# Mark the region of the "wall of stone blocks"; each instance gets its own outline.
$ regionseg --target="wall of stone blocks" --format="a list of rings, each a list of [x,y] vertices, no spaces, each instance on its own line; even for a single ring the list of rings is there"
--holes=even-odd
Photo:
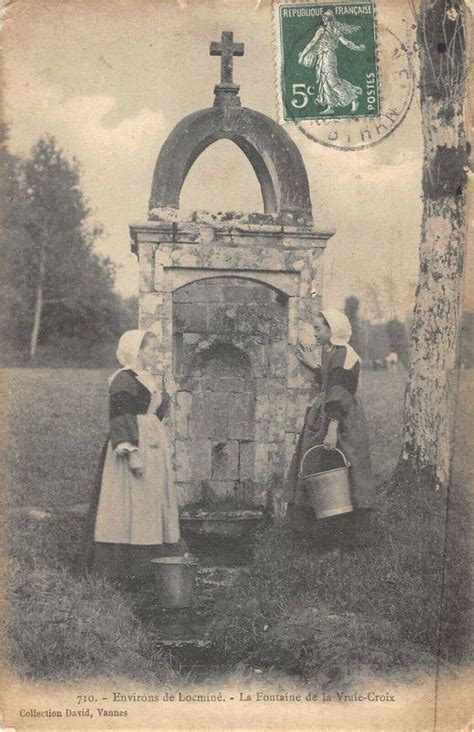
[[[247,279],[229,277],[195,282],[173,292],[173,362],[178,385],[176,419],[177,477],[181,495],[195,500],[204,489],[206,499],[235,495],[245,484],[262,485],[282,472],[285,451],[286,380],[288,325],[287,309],[288,298],[267,286]],[[263,488],[257,489],[250,494],[256,502],[261,501]]]
[[[265,497],[265,484],[278,494],[302,424],[306,408],[313,395],[311,374],[297,360],[296,349],[301,326],[312,321],[314,313],[322,306],[322,253],[331,232],[318,231],[309,226],[288,226],[276,221],[253,221],[212,215],[208,221],[198,217],[185,220],[174,211],[157,213],[154,219],[131,227],[134,250],[138,253],[140,265],[140,326],[156,331],[160,342],[156,371],[173,373],[178,383],[178,392],[173,400],[169,424],[175,455],[181,506],[205,497],[234,494],[261,502]]]

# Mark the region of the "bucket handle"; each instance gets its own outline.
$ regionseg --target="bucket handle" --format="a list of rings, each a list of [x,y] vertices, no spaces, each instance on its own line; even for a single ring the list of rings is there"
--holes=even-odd
[[[305,453],[301,461],[299,475],[300,477],[304,477],[303,474],[303,465],[305,460],[309,453],[315,450],[320,448],[327,449],[324,445],[317,445],[308,449]],[[343,452],[337,448],[331,448],[332,450],[337,452],[341,455],[344,462],[344,467],[349,468],[351,464],[347,459]]]

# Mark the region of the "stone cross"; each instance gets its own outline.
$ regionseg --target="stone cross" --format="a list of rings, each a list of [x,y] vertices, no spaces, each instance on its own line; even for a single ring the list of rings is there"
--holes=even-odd
[[[233,56],[244,56],[244,43],[233,43],[233,32],[222,32],[222,38],[221,42],[212,42],[210,45],[210,56],[221,56],[221,84],[233,84]]]

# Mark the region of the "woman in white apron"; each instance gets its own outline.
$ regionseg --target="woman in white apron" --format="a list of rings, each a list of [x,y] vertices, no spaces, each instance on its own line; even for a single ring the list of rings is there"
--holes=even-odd
[[[131,329],[120,338],[117,355],[121,367],[109,380],[109,403],[110,429],[108,439],[103,451],[97,483],[89,514],[86,542],[81,563],[86,570],[96,572],[114,579],[143,577],[151,571],[150,559],[163,555],[163,544],[176,545],[180,539],[177,495],[172,460],[172,453],[166,421],[172,387],[164,378],[156,380],[149,370],[156,362],[158,341],[154,333]],[[176,553],[176,547],[170,547],[170,553]]]

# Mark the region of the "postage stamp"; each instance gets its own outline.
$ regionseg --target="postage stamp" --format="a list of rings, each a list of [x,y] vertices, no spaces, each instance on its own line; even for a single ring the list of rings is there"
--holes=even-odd
[[[373,2],[362,2],[298,4],[279,5],[281,71],[281,88],[284,120],[318,120],[378,117],[380,110],[376,28]]]
[[[413,101],[416,83],[413,58],[415,53],[412,25],[403,18],[393,28],[393,20],[387,12],[387,5],[378,6],[372,1],[340,3],[336,0],[327,0],[323,3],[308,3],[273,0],[274,55],[280,123],[294,123],[305,137],[323,146],[352,151],[361,150],[380,143],[396,131],[406,117]]]

